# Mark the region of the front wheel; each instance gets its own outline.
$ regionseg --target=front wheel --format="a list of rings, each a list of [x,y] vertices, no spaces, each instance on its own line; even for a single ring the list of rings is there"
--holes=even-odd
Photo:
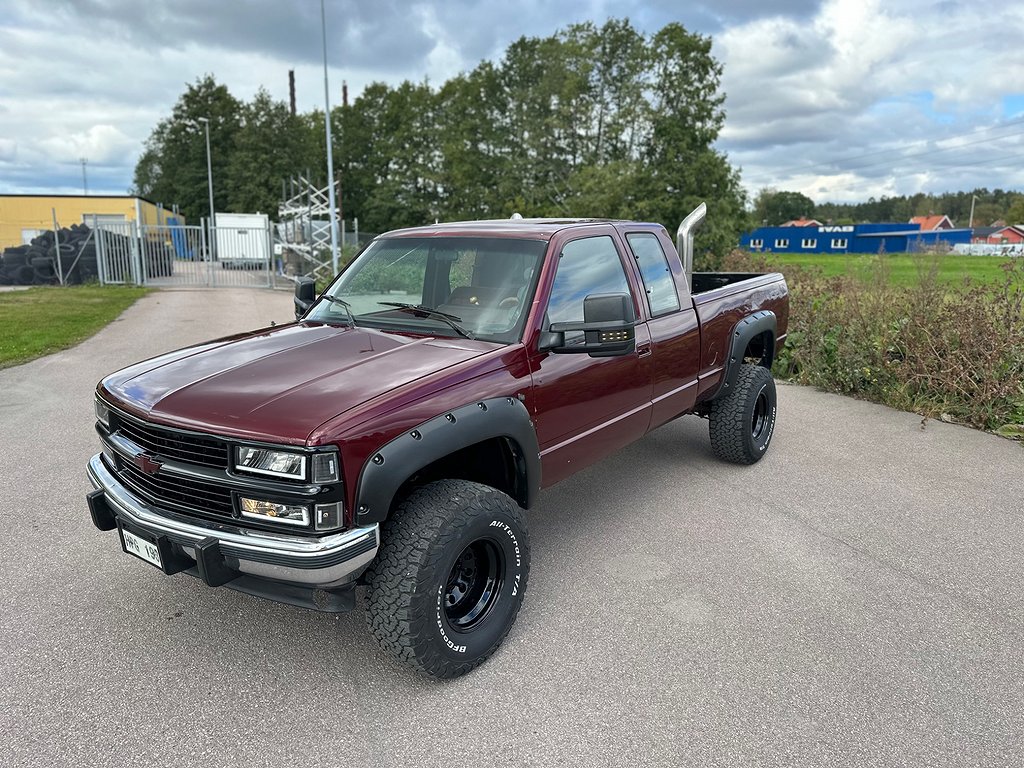
[[[524,511],[507,495],[487,486],[463,480],[440,480],[417,489],[400,504],[383,527],[381,548],[368,573],[367,618],[371,630],[383,648],[423,673],[436,678],[454,678],[468,672],[492,656],[508,633],[522,604],[529,571],[529,542]]]
[[[743,364],[740,368],[733,391],[726,397],[717,399],[711,403],[709,418],[710,439],[713,451],[720,459],[739,464],[753,464],[761,459],[769,446],[774,430],[777,406],[775,382],[769,370],[759,365]]]

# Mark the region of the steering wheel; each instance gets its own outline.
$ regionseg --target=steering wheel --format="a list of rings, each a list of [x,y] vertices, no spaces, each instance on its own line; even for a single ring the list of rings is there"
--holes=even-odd
[[[520,299],[516,296],[509,296],[502,299],[498,304],[498,308],[503,309],[511,309],[517,307],[520,303]]]

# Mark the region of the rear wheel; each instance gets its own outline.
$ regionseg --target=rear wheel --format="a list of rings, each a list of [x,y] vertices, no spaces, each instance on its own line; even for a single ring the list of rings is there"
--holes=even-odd
[[[752,464],[760,460],[766,451],[773,435],[777,407],[775,383],[769,370],[759,365],[742,364],[740,368],[733,391],[726,397],[712,401],[709,418],[711,444],[715,455],[724,460],[740,464]]]
[[[529,569],[529,544],[524,511],[508,496],[490,487],[463,480],[440,480],[417,489],[401,503],[383,527],[381,549],[368,574],[367,617],[371,631],[385,649],[423,673],[438,678],[456,678],[481,664],[497,650],[516,618],[524,596]]]

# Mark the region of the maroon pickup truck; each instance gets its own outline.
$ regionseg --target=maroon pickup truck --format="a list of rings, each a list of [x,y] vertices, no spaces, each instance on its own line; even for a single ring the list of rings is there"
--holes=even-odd
[[[455,677],[484,662],[508,634],[523,600],[531,560],[526,515],[540,492],[682,414],[695,413],[709,418],[711,448],[724,460],[746,465],[760,460],[770,443],[776,418],[776,393],[769,367],[787,332],[788,294],[782,275],[691,273],[693,231],[705,217],[703,204],[680,225],[675,246],[662,225],[621,221],[520,219],[442,224],[386,233],[368,245],[319,297],[308,279],[296,285],[297,322],[204,343],[138,363],[105,377],[96,390],[96,427],[103,449],[88,463],[90,516],[99,530],[117,530],[122,549],[168,574],[187,572],[206,582],[301,606],[336,612],[353,607],[355,586],[365,584],[367,621],[381,645],[429,676]]]

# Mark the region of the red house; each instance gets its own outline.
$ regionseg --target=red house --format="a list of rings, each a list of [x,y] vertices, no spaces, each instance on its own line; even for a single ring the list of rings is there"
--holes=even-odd
[[[929,215],[927,216],[916,216],[911,219],[909,223],[915,223],[920,224],[920,231],[928,231],[954,229],[955,227],[947,215]]]
[[[998,229],[990,234],[985,242],[989,244],[1004,245],[1021,244],[1024,240],[1024,225],[1010,225]]]

